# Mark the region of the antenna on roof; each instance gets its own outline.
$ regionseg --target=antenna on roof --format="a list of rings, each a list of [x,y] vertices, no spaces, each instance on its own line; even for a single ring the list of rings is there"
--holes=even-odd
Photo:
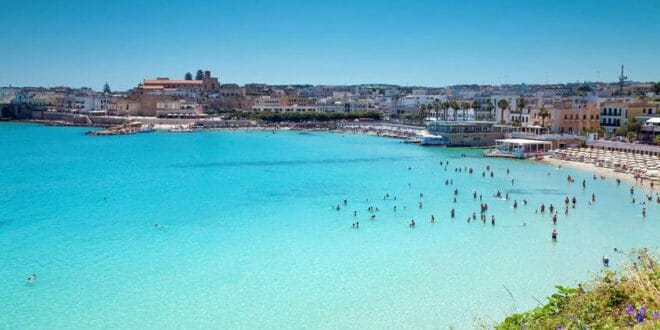
[[[619,95],[622,96],[623,96],[623,90],[625,82],[628,76],[624,75],[624,65],[621,65],[621,73],[619,77]]]

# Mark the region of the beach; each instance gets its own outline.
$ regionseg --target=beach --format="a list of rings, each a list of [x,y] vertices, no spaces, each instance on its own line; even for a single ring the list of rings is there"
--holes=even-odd
[[[423,148],[391,139],[362,134],[257,130],[200,130],[185,134],[159,132],[110,137],[87,137],[85,127],[56,127],[10,122],[0,124],[0,138],[7,144],[0,162],[0,289],[6,298],[0,301],[0,324],[10,328],[136,328],[147,324],[151,327],[268,328],[422,328],[432,324],[440,327],[473,328],[476,318],[497,322],[509,314],[537,306],[536,300],[554,293],[556,284],[573,285],[602,270],[601,257],[609,254],[611,267],[616,268],[627,256],[612,251],[645,247],[658,252],[660,205],[630,203],[629,186],[609,180],[590,180],[593,172],[549,163],[482,157],[482,150],[455,148]],[[574,196],[578,203],[554,225],[549,212],[536,212],[542,204],[559,207]],[[488,204],[487,221],[478,220],[480,204]],[[25,281],[33,273],[39,276],[32,284]],[[551,241],[553,229],[559,233],[558,242]],[[641,201],[644,193],[639,189],[635,196]],[[587,203],[595,192],[596,203]],[[568,174],[577,180],[567,184]],[[641,217],[642,206],[649,215]]]
[[[655,181],[655,187],[651,189],[650,184],[651,180],[645,180],[641,182],[635,178],[635,175],[631,173],[621,172],[615,171],[612,169],[597,166],[593,164],[559,159],[550,157],[544,157],[540,162],[551,164],[554,166],[559,166],[572,168],[587,172],[592,173],[599,177],[602,176],[609,180],[614,180],[618,179],[624,182],[645,188],[651,191],[658,192],[658,180]]]

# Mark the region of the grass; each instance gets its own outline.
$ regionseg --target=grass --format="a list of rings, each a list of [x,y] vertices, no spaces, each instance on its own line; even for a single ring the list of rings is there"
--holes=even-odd
[[[509,316],[494,329],[618,329],[622,328],[641,329],[660,329],[660,267],[646,249],[634,252],[634,259],[618,272],[604,271],[599,277],[588,283],[582,284],[575,288],[557,286],[557,292],[549,297],[546,304],[526,312]]]

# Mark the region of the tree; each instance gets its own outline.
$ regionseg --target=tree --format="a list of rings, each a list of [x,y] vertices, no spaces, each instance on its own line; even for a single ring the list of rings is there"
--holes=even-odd
[[[657,82],[653,85],[653,89],[656,95],[660,95],[660,81]]]
[[[196,73],[195,80],[203,80],[204,78],[204,73],[200,68]]]
[[[493,120],[494,116],[493,111],[495,108],[490,99],[487,99],[486,106],[486,110],[488,111],[488,115],[487,116],[488,120]]]
[[[654,140],[656,145],[659,145],[660,147],[660,135],[656,135]]]
[[[192,74],[193,73],[187,72],[185,75],[184,79],[187,80],[192,80],[193,77]]]
[[[632,131],[628,131],[626,135],[626,137],[630,143],[636,139],[637,135],[636,133]]]
[[[461,102],[460,107],[462,111],[462,117],[465,122],[466,119],[466,115],[467,111],[470,107],[470,104],[467,102]]]
[[[453,120],[456,121],[457,110],[461,107],[460,106],[458,102],[454,100],[452,100],[449,105],[452,108],[453,112]]]
[[[498,108],[501,110],[501,119],[504,123],[505,122],[504,115],[504,110],[508,108],[509,106],[509,104],[507,100],[505,99],[500,99],[497,103]]]
[[[526,101],[524,97],[525,96],[520,96],[516,101],[516,106],[518,110],[519,113],[522,113],[522,111],[526,106]]]
[[[441,106],[441,102],[437,98],[433,100],[432,107],[434,114],[435,119],[437,122],[439,114],[439,113]]]
[[[421,104],[419,110],[419,115],[423,122],[426,117],[427,109],[425,104]]]
[[[109,84],[106,81],[103,87],[103,92],[104,94],[108,94],[112,92],[111,91]]]
[[[542,127],[545,127],[545,119],[550,116],[550,112],[546,109],[545,108],[541,108],[538,114],[541,117],[542,121]]]

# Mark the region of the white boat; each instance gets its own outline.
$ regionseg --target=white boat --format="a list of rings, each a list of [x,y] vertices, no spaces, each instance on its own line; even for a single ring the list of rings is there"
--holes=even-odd
[[[138,132],[141,133],[147,133],[154,132],[155,130],[155,128],[153,124],[149,124],[149,125],[142,126]]]
[[[193,129],[188,126],[180,125],[179,125],[172,128],[168,131],[171,132],[193,132]]]
[[[427,134],[425,134],[421,136],[420,141],[420,145],[447,145],[448,143],[448,138],[442,135]]]

